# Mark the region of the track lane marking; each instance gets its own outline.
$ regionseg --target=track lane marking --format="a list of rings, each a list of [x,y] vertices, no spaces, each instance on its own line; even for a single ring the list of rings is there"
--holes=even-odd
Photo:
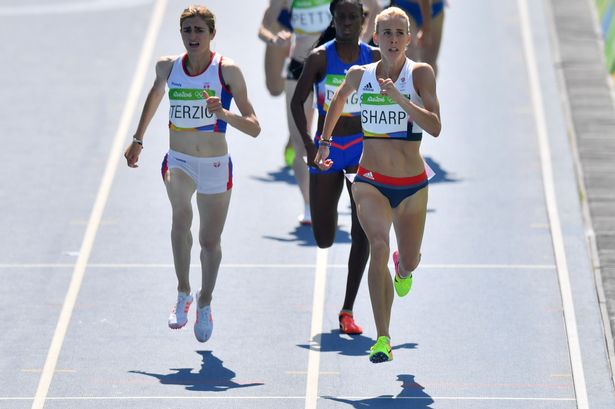
[[[118,127],[116,132],[96,198],[86,229],[77,260],[75,264],[71,279],[57,323],[31,408],[40,409],[44,407],[47,396],[71,317],[75,305],[102,216],[127,136],[130,124],[136,110],[140,95],[142,91],[148,68],[151,63],[153,51],[166,7],[167,0],[157,0],[145,35],[145,39]]]
[[[545,199],[550,225],[551,236],[555,258],[564,313],[565,326],[568,342],[571,365],[578,409],[589,409],[587,390],[584,372],[570,278],[567,262],[564,242],[555,189],[552,159],[544,109],[544,102],[540,85],[532,32],[527,0],[518,0],[522,38],[530,91],[539,148]]]
[[[47,400],[52,401],[103,401],[107,400],[111,401],[134,400],[286,400],[302,400],[306,398],[305,396],[188,396],[184,395],[182,396],[100,396],[81,397],[77,396],[71,397],[48,397]],[[318,396],[317,399],[327,399],[334,398],[352,400],[431,400],[436,401],[449,400],[472,401],[470,400],[483,401],[551,401],[555,402],[560,401],[564,402],[575,401],[575,398],[550,397],[520,397],[454,396],[409,397],[407,396],[393,397],[371,396]],[[0,401],[19,401],[32,400],[32,397],[0,397]]]
[[[328,250],[324,249],[318,248],[314,283],[311,326],[309,343],[308,362],[306,385],[305,409],[316,409],[318,397],[318,386],[320,367],[320,340],[316,338],[321,336],[322,331],[325,296]]]
[[[507,269],[551,270],[556,268],[556,265],[540,264],[421,264],[422,269]],[[141,268],[173,268],[173,264],[169,263],[92,263],[87,265],[88,268],[106,268],[110,269]],[[312,269],[316,267],[316,264],[226,264],[222,263],[220,268],[278,268],[282,269],[295,268],[301,268]],[[75,265],[71,263],[51,263],[47,264],[43,263],[24,264],[18,263],[9,263],[5,264],[0,264],[0,269],[25,268],[73,268]],[[347,264],[328,264],[327,268],[347,268]],[[201,268],[200,264],[191,264],[190,268]],[[393,267],[392,263],[389,267]]]

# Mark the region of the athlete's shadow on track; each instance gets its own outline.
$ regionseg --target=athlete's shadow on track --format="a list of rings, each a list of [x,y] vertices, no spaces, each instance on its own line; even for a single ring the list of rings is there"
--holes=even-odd
[[[298,226],[291,232],[289,232],[290,237],[263,236],[263,238],[273,240],[280,242],[292,243],[296,243],[300,246],[316,246],[316,245],[311,226]],[[338,228],[336,232],[334,243],[350,243],[351,241],[349,232]]]
[[[213,355],[211,351],[195,351],[202,356],[202,360],[201,367],[198,373],[194,373],[192,368],[173,368],[170,370],[176,372],[168,374],[158,374],[141,371],[130,371],[128,372],[150,376],[156,378],[164,385],[181,385],[186,386],[186,390],[195,391],[223,392],[232,389],[263,385],[263,383],[258,383],[240,384],[233,381],[236,375],[235,372],[223,366],[223,361]]]
[[[313,338],[314,342],[319,345],[318,351],[323,352],[336,352],[341,355],[352,356],[368,356],[370,347],[376,342],[373,339],[362,335],[354,335],[349,338],[342,335],[339,329],[335,329],[328,333],[321,333]],[[415,349],[418,345],[414,343],[405,343],[407,344],[394,345],[392,349]],[[299,347],[306,349],[310,349],[310,345],[302,344]]]
[[[430,184],[439,183],[456,183],[461,180],[451,177],[450,173],[441,167],[441,165],[430,157],[425,156],[424,159],[428,165],[435,173],[432,179],[428,180]]]
[[[252,176],[253,179],[265,182],[284,182],[290,184],[296,184],[296,181],[290,167],[282,167],[274,171],[268,172],[266,177],[256,176]],[[452,177],[451,177],[450,173],[443,168],[439,163],[430,157],[426,156],[424,158],[425,162],[429,165],[435,173],[434,177],[430,179],[430,183],[455,183],[460,180]]]
[[[424,387],[416,382],[413,375],[407,374],[402,374],[397,376],[397,380],[402,382],[402,390],[397,396],[389,395],[381,395],[377,397],[358,400],[347,399],[324,396],[325,399],[331,400],[348,404],[355,408],[411,409],[431,409],[431,406],[434,402],[430,395],[424,392]]]
[[[276,170],[268,172],[266,177],[258,176],[252,176],[252,179],[264,182],[284,182],[288,184],[297,184],[291,168],[287,167],[282,167]]]
[[[297,226],[293,231],[289,232],[290,237],[263,236],[263,238],[281,242],[296,243],[300,246],[316,246],[312,231],[311,226]],[[425,161],[432,169],[436,174],[429,182],[430,184],[443,183],[456,183],[461,180],[452,177],[438,162],[429,157],[424,157]],[[268,173],[268,177],[253,177],[254,179],[266,182],[278,182],[282,181],[292,184],[296,183],[294,177],[290,168],[284,167],[276,171]],[[350,234],[346,231],[338,228],[334,243],[351,243]],[[350,215],[350,208],[346,212],[342,211],[338,213],[341,215]],[[429,213],[436,212],[433,208],[426,211]]]

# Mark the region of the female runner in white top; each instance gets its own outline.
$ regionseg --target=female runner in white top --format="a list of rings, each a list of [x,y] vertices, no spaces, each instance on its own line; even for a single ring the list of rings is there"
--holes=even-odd
[[[419,149],[423,130],[436,137],[440,134],[441,126],[434,71],[427,63],[415,63],[407,59],[405,52],[412,39],[407,15],[403,10],[394,7],[386,9],[377,16],[374,42],[379,45],[382,59],[377,63],[352,67],[334,96],[326,116],[320,146],[314,162],[322,169],[328,169],[332,164],[328,158],[330,141],[332,133],[341,114],[346,100],[353,92],[358,91],[362,100],[362,122],[364,134],[363,150],[358,173],[352,188],[360,222],[370,242],[370,258],[368,281],[378,340],[371,350],[370,359],[373,363],[392,360],[389,327],[393,295],[393,282],[387,266],[390,253],[389,236],[391,225],[395,228],[398,250],[394,256],[396,270],[395,289],[401,297],[410,289],[412,271],[418,267],[427,207],[427,184],[424,164]],[[403,94],[398,88],[404,88]],[[373,81],[367,80],[372,75]]]
[[[210,305],[221,259],[221,237],[231,197],[232,169],[225,133],[227,124],[253,137],[260,133],[260,127],[251,103],[248,98],[246,85],[242,72],[234,62],[215,53],[209,46],[216,35],[214,14],[204,6],[189,6],[180,17],[181,36],[187,53],[178,57],[163,57],[156,63],[156,78],[146,100],[133,141],[126,149],[125,156],[129,167],[136,168],[143,146],[143,139],[147,128],[165,94],[168,84],[171,107],[169,114],[170,150],[163,164],[163,178],[172,209],[171,239],[175,270],[178,281],[178,299],[168,321],[169,328],[177,329],[186,325],[188,311],[193,300],[189,278],[190,254],[193,239],[190,230],[193,214],[191,200],[195,192],[200,221],[199,237],[202,278],[202,285],[196,296],[198,304],[194,333],[200,342],[208,341],[213,329]],[[229,111],[231,97],[235,99],[239,114]]]

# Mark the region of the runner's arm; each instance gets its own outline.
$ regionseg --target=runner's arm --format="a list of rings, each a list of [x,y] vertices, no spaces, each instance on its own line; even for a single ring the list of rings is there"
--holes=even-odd
[[[363,3],[366,7],[368,12],[367,19],[365,23],[365,30],[362,36],[362,42],[369,43],[372,39],[372,35],[375,30],[375,19],[382,9],[380,5],[378,0],[363,0]]]
[[[432,0],[419,0],[419,4],[420,10],[422,15],[423,23],[421,27],[419,27],[419,31],[417,35],[417,41],[419,46],[425,46],[430,44],[432,40],[431,21],[431,6]]]
[[[335,92],[325,118],[321,138],[326,140],[330,139],[336,124],[342,113],[346,101],[351,94],[357,90],[360,84],[364,69],[364,66],[354,66],[349,69],[343,82]]]
[[[287,0],[270,0],[269,5],[265,11],[260,25],[259,27],[258,36],[262,41],[268,44],[274,44],[278,41],[282,40],[286,40],[286,37],[290,37],[290,33],[283,29],[279,34],[275,28],[277,25],[277,19],[282,10],[287,7]],[[280,38],[280,33],[282,33],[282,38]]]
[[[324,49],[318,48],[310,53],[306,61],[303,69],[298,81],[290,103],[291,112],[298,130],[302,138],[304,145],[308,145],[313,143],[312,138],[310,134],[304,107],[306,101],[312,92],[313,86],[317,81],[321,79],[324,74],[326,63],[326,55]]]
[[[125,151],[124,155],[127,161],[128,167],[138,167],[137,163],[143,146],[142,143],[147,128],[156,112],[165,93],[167,79],[171,71],[173,64],[173,57],[163,57],[158,60],[155,68],[156,76],[153,84],[146,98],[135,134],[133,136],[134,140],[141,141],[140,143],[132,141]]]
[[[223,58],[221,69],[222,75],[232,94],[236,105],[239,110],[241,115],[239,115],[223,108],[219,97],[211,97],[207,98],[207,106],[209,111],[217,115],[217,117],[223,120],[233,127],[253,137],[257,137],[260,133],[261,129],[252,105],[248,97],[246,82],[240,69],[231,59]]]
[[[403,98],[401,106],[409,115],[409,119],[415,122],[424,130],[435,137],[439,136],[441,129],[440,110],[439,103],[436,92],[436,84],[435,75],[433,69],[429,64],[423,63],[417,63],[413,70],[413,80],[415,89],[421,98],[423,103],[423,107],[418,106],[407,99]]]

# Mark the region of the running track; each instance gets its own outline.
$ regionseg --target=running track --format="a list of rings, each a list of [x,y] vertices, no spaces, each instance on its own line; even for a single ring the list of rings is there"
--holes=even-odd
[[[9,1],[0,4],[0,33],[4,58],[0,83],[3,93],[4,148],[0,206],[3,241],[0,252],[0,319],[5,327],[0,336],[0,408],[443,408],[613,408],[615,399],[574,174],[574,165],[552,59],[550,11],[546,2],[469,0],[453,2],[447,16],[438,83],[444,128],[440,139],[425,138],[423,153],[439,175],[430,188],[430,202],[422,265],[409,298],[395,300],[391,327],[395,361],[374,367],[365,356],[375,337],[365,279],[354,312],[366,333],[354,338],[338,334],[337,315],[343,296],[350,216],[347,197],[340,203],[341,223],[336,245],[327,251],[316,249],[309,229],[297,227],[296,217],[303,206],[280,155],[286,137],[283,100],[267,96],[262,70],[263,46],[255,36],[265,1],[209,1],[220,25],[214,47],[241,65],[263,132],[256,141],[233,130],[227,132],[235,167],[235,188],[223,241],[223,260],[213,306],[216,328],[210,343],[197,344],[190,328],[170,332],[165,321],[176,294],[169,239],[170,211],[158,170],[167,145],[165,104],[149,127],[139,169],[127,169],[121,158],[152,80],[155,58],[182,51],[177,20],[185,2],[157,0]],[[192,265],[193,288],[199,286],[199,264]]]

